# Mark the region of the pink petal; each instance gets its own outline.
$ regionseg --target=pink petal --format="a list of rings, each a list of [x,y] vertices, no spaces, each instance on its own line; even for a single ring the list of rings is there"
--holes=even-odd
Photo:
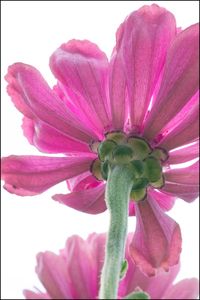
[[[34,125],[34,121],[31,119],[27,117],[23,117],[22,122],[21,128],[22,128],[24,136],[25,136],[30,144],[33,145],[33,137],[35,132],[34,132],[35,130]]]
[[[76,40],[72,40],[65,44],[61,45],[50,58],[50,66],[52,71],[61,83],[68,88],[72,89],[77,95],[76,106],[92,119],[101,132],[107,131],[110,126],[110,122],[108,114],[108,106],[106,93],[108,70],[108,61],[106,55],[94,44],[86,40],[82,41]]]
[[[129,98],[130,119],[132,127],[138,126],[140,129],[146,113],[154,90],[165,61],[168,48],[176,33],[176,26],[174,16],[169,12],[155,4],[148,6],[144,6],[137,11],[132,13],[121,26],[117,36],[117,52],[122,56],[126,74],[127,83]]]
[[[128,261],[128,269],[125,277],[120,283],[118,295],[122,297],[130,293],[136,288],[138,287],[145,291],[150,295],[151,299],[161,299],[163,294],[168,287],[169,286],[170,286],[177,275],[180,269],[180,264],[178,264],[170,268],[168,272],[160,272],[156,275],[158,276],[150,277],[147,276],[139,270],[133,262],[131,257],[129,253],[129,246],[131,243],[132,238],[132,234],[129,234],[127,239],[126,250],[126,258]]]
[[[20,63],[16,63],[9,68],[6,78],[9,84],[8,87],[8,92],[15,104],[18,109],[26,116],[32,119],[37,119],[41,120],[49,125],[53,127],[62,133],[81,141],[88,143],[93,139],[97,139],[97,136],[89,128],[85,127],[83,123],[67,109],[66,104],[62,102],[55,92],[51,90],[39,72],[34,68],[28,65]]]
[[[181,109],[192,97],[198,89],[199,80],[198,79],[198,48],[199,26],[196,24],[179,33],[173,42],[168,54],[160,90],[145,125],[144,134],[148,139],[152,139]]]
[[[199,141],[198,141],[194,143],[193,144],[183,148],[174,150],[169,152],[169,156],[168,163],[171,164],[177,164],[186,162],[194,159],[198,157],[199,157]]]
[[[176,197],[172,196],[168,194],[166,194],[159,190],[154,189],[150,187],[149,186],[148,191],[149,195],[154,199],[156,200],[159,205],[164,211],[168,211],[169,210],[173,207]],[[129,204],[129,216],[135,216],[135,206],[134,201],[130,201]]]
[[[180,168],[167,170],[164,174],[166,181],[169,182],[178,183],[187,185],[198,185],[199,183],[199,161],[198,161],[193,164],[189,166],[184,168]]]
[[[197,299],[199,294],[199,283],[198,279],[194,278],[190,278],[192,279],[185,279],[179,282],[173,286],[169,288],[165,294],[163,295],[162,299]]]
[[[149,187],[148,192],[151,197],[151,198],[155,199],[161,208],[165,211],[166,211],[170,210],[173,206],[175,202],[176,197],[171,196],[166,194],[161,191],[163,190],[157,190]]]
[[[63,134],[47,124],[41,121],[34,121],[25,117],[23,120],[23,124],[22,126],[24,134],[28,139],[30,143],[37,147],[39,151],[47,153],[64,153],[77,154],[81,155],[86,152],[88,156],[89,155],[94,156],[91,152],[89,145],[85,144],[80,141],[77,141]]]
[[[134,201],[129,201],[129,216],[135,216],[135,206]]]
[[[105,190],[105,186],[106,185],[102,184],[92,188],[84,190],[76,191],[66,195],[60,194],[54,195],[53,198],[55,200],[70,207],[83,212],[91,214],[98,214],[105,211],[107,207],[104,198],[106,197],[104,196]]]
[[[90,252],[93,262],[94,267],[93,274],[93,278],[97,279],[96,280],[96,284],[95,282],[94,287],[96,287],[96,297],[92,298],[94,299],[97,299],[98,292],[100,287],[100,278],[103,265],[104,261],[105,252],[106,234],[104,233],[99,234],[93,233],[92,234],[91,233],[87,239],[87,242],[90,248]]]
[[[6,157],[2,159],[2,179],[6,181],[4,187],[8,189],[11,192],[21,196],[38,194],[43,192],[54,185],[62,181],[77,175],[89,169],[93,159],[89,157],[53,157],[31,156],[13,156]]]
[[[37,264],[36,271],[38,275],[38,276],[46,289],[52,300],[53,299],[72,299],[72,297],[70,289],[70,276],[68,272],[67,272],[65,260],[63,257],[50,252],[45,252],[43,253],[39,253],[37,256]]]
[[[65,258],[65,267],[70,277],[70,288],[72,296],[72,299],[96,299],[98,294],[98,288],[96,284],[96,277],[93,275],[96,275],[95,257],[93,257],[89,243],[78,236],[72,236],[67,240],[66,244],[65,249],[61,251],[61,255]]]
[[[166,193],[171,195],[182,199],[188,202],[192,202],[193,201],[198,197],[199,193],[199,185],[192,185],[175,183],[167,182],[166,180],[165,185],[162,189],[162,191],[166,192]]]
[[[137,220],[136,229],[132,242],[130,245],[130,254],[132,258],[135,263],[141,270],[143,272],[149,276],[154,276],[160,268],[168,271],[170,267],[178,263],[181,250],[181,237],[180,228],[178,224],[172,219],[164,213],[155,200],[149,195],[146,200],[138,202],[135,207]]]
[[[109,73],[110,101],[112,120],[112,129],[115,130],[122,130],[123,132],[125,120],[126,107],[125,106],[126,88],[125,75],[123,70],[122,61],[122,60],[119,54],[118,56],[115,49],[114,51],[111,59]]]
[[[186,107],[168,124],[166,129],[167,133],[164,132],[164,137],[160,144],[158,145],[168,150],[170,150],[178,147],[192,142],[198,138],[199,134],[199,94],[197,93]],[[170,130],[170,126],[172,127]]]
[[[102,182],[98,180],[92,175],[90,171],[83,173],[75,177],[71,178],[68,180],[67,181],[67,185],[69,190],[72,191],[81,191],[87,189],[93,188],[101,184],[102,184]]]
[[[77,94],[76,91],[73,90],[60,82],[59,82],[52,88],[55,92],[62,100],[66,105],[68,110],[80,120],[84,124],[94,132],[95,134],[99,139],[100,140],[104,138],[104,134],[101,132],[103,128],[99,129],[97,126],[97,121],[96,123],[88,112],[87,115],[84,111],[84,108],[78,106],[81,100],[83,98],[82,96]]]
[[[29,290],[25,290],[24,289],[23,294],[26,300],[27,299],[52,299],[47,295],[49,294],[43,293],[37,293]]]

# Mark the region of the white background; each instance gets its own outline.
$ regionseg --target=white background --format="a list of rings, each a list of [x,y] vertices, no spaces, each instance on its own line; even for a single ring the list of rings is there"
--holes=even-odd
[[[28,63],[37,67],[52,86],[55,81],[48,67],[49,56],[59,45],[73,38],[82,39],[88,39],[96,43],[110,56],[115,40],[115,32],[118,26],[130,12],[147,3],[151,5],[152,1],[102,1],[96,2],[80,1],[2,1],[2,156],[7,156],[11,154],[40,154],[33,146],[29,145],[21,130],[21,115],[14,107],[5,91],[6,84],[3,78],[7,71],[7,67],[17,61]],[[34,272],[35,262],[35,255],[40,251],[49,250],[56,251],[64,246],[66,238],[73,234],[78,234],[85,238],[91,231],[102,232],[107,230],[109,214],[105,213],[95,216],[83,214],[55,202],[51,198],[52,194],[66,192],[66,185],[62,183],[37,197],[18,197],[8,193],[2,189],[2,299],[16,299],[22,298],[22,289],[40,285]],[[198,276],[198,239],[199,215],[198,210],[199,206],[198,201],[188,204],[178,198],[175,207],[168,213],[181,225],[183,238],[182,267],[178,279],[189,277]],[[177,26],[184,28],[198,21],[198,1],[154,1],[165,7],[175,14],[177,21]],[[129,231],[133,231],[135,224],[134,218],[129,218]]]

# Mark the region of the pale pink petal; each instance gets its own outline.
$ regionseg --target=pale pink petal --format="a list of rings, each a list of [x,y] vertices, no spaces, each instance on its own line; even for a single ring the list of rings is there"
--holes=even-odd
[[[24,294],[27,299],[97,299],[98,295],[101,271],[103,265],[105,252],[106,234],[99,234],[93,233],[84,241],[81,237],[75,236],[68,238],[65,248],[60,251],[58,256],[50,252],[40,253],[37,257],[38,262],[36,270],[40,279],[48,293],[36,292],[25,290]],[[133,234],[128,234],[125,250],[125,257],[128,262],[128,269],[125,277],[120,282],[118,293],[118,299],[122,298],[137,288],[144,290],[150,295],[151,299],[192,299],[196,298],[198,291],[198,280],[194,279],[187,279],[173,286],[172,283],[180,269],[180,264],[170,267],[169,272],[158,272],[157,276],[152,277],[148,277],[139,270],[133,262],[129,253],[129,249],[132,242]]]
[[[76,40],[72,40],[67,43],[60,46],[50,58],[50,66],[52,71],[60,82],[65,86],[73,90],[77,95],[76,106],[92,119],[101,132],[107,131],[111,126],[108,114],[108,102],[106,92],[108,77],[108,61],[106,55],[94,44],[86,40],[82,41]]]
[[[87,241],[89,244],[90,249],[90,253],[92,257],[94,267],[93,276],[96,280],[96,282],[94,285],[95,288],[96,286],[96,297],[92,298],[95,299],[99,298],[97,297],[100,286],[100,278],[103,265],[104,261],[105,251],[106,235],[105,233],[99,234],[93,233],[88,236]]]
[[[166,211],[170,210],[173,206],[175,202],[176,197],[169,195],[163,193],[162,190],[157,190],[149,187],[148,192],[150,194],[151,198],[155,199],[161,208],[165,211]]]
[[[53,199],[59,202],[77,210],[87,213],[94,214],[98,214],[103,212],[107,209],[106,204],[104,199],[105,197],[105,186],[106,185],[102,184],[97,186],[96,187],[78,191],[73,192],[66,195],[62,194],[58,194],[53,196]]]
[[[68,110],[70,110],[72,113],[74,115],[84,123],[82,124],[86,124],[86,126],[90,128],[100,140],[104,138],[104,133],[102,132],[102,128],[100,129],[98,128],[97,123],[89,113],[85,113],[85,105],[82,109],[79,105],[80,101],[85,101],[80,99],[84,98],[80,95],[77,95],[76,91],[58,81],[57,85],[54,86],[53,89],[66,105]]]
[[[135,263],[141,270],[143,272],[149,276],[155,276],[159,269],[163,269],[166,271],[168,271],[170,267],[175,265],[178,263],[181,250],[181,237],[180,228],[178,224],[172,219],[164,213],[155,200],[148,194],[148,198],[143,201],[140,201],[135,205],[137,221],[136,226],[136,230],[132,242],[130,245],[130,254],[132,258]]]
[[[158,136],[158,143],[159,141],[160,143],[160,139],[164,137],[163,136],[168,135],[178,124],[183,122],[183,121],[187,116],[189,112],[191,115],[191,111],[194,112],[192,111],[198,110],[199,94],[199,89],[192,97],[183,107],[167,124],[163,127]],[[159,137],[161,134],[162,136],[161,138]]]
[[[129,98],[130,119],[132,127],[138,126],[140,130],[154,90],[166,58],[166,54],[171,42],[176,34],[176,25],[174,16],[169,12],[155,4],[148,6],[144,6],[137,11],[132,13],[121,26],[118,32],[116,49],[120,56],[122,54],[126,75]]]
[[[168,163],[171,164],[177,164],[186,162],[194,159],[199,157],[199,141],[196,142],[183,148],[174,150],[169,152],[169,156]]]
[[[94,157],[88,145],[79,141],[73,139],[65,135],[41,121],[34,121],[25,117],[23,120],[22,128],[25,136],[26,136],[30,143],[34,145],[40,151],[47,153],[66,153],[83,155],[85,153]]]
[[[8,92],[18,109],[26,116],[32,119],[39,119],[66,135],[81,141],[88,143],[93,139],[97,139],[97,136],[87,127],[74,115],[67,108],[65,103],[59,98],[55,92],[51,90],[39,72],[34,67],[21,63],[17,63],[9,67],[6,79],[9,83],[8,88]]]
[[[94,263],[94,259],[91,252],[90,253],[90,248],[88,243],[78,236],[72,236],[67,240],[66,245],[64,250],[61,250],[61,254],[65,261],[65,267],[70,277],[70,288],[72,299],[95,299],[97,295],[96,279],[94,275],[96,271],[96,267]]]
[[[194,278],[190,278],[192,279],[185,279],[179,282],[173,286],[170,286],[166,293],[165,292],[162,298],[163,299],[197,299],[199,294],[199,283],[198,279]]]
[[[38,275],[39,278],[43,284],[49,295],[52,299],[72,299],[72,297],[70,289],[70,274],[67,272],[65,260],[62,256],[58,255],[53,254],[55,253],[49,252],[45,252],[43,253],[39,253],[37,256],[37,262],[36,271]]]
[[[109,82],[110,102],[112,121],[112,129],[115,130],[122,130],[122,132],[124,128],[126,108],[125,106],[126,90],[125,74],[124,72],[122,63],[122,59],[119,54],[116,53],[116,49],[115,51],[114,49],[110,64],[109,75]]]
[[[198,161],[193,164],[184,168],[180,168],[167,170],[164,174],[164,176],[167,182],[179,183],[181,184],[190,185],[198,185],[199,183],[199,161]]]
[[[52,299],[47,295],[49,294],[43,293],[37,293],[29,290],[25,290],[24,289],[23,294],[26,300],[27,299]]]
[[[145,125],[144,134],[148,139],[152,139],[183,107],[192,97],[197,92],[199,83],[198,76],[198,68],[199,64],[198,62],[199,26],[196,24],[179,33],[173,42],[168,54],[160,90]]]
[[[29,195],[38,194],[43,192],[52,186],[62,181],[77,175],[84,172],[89,169],[93,159],[89,157],[53,157],[31,156],[13,156],[6,157],[2,159],[2,179],[5,180],[5,188],[12,189],[8,191],[18,194],[22,196]]]
[[[196,95],[194,99],[193,98],[187,106],[168,124],[166,129],[163,130],[163,138],[159,144],[159,146],[165,148],[166,150],[170,150],[178,147],[192,142],[198,138],[199,136],[199,95]]]
[[[188,202],[190,202],[195,201],[199,194],[199,185],[193,185],[174,183],[168,182],[166,181],[164,186],[162,189],[162,191],[166,192],[166,193],[171,195],[182,199]]]

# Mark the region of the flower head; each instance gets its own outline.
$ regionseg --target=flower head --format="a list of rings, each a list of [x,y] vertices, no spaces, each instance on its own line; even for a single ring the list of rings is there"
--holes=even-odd
[[[138,220],[136,234],[131,246],[133,259],[150,276],[161,266],[165,269],[178,262],[181,245],[180,229],[177,223],[163,213],[163,209],[169,211],[177,197],[189,202],[198,197],[198,162],[183,168],[170,166],[198,158],[198,25],[193,25],[184,30],[177,30],[174,15],[154,4],[150,6],[144,6],[128,16],[118,29],[116,37],[116,44],[109,62],[104,53],[94,44],[88,41],[71,40],[55,51],[50,59],[50,67],[58,81],[52,90],[41,75],[34,67],[19,62],[10,67],[6,76],[8,83],[8,92],[17,108],[24,116],[22,128],[29,141],[41,151],[49,153],[63,153],[65,157],[23,156],[10,156],[2,159],[2,177],[5,181],[4,187],[10,192],[22,196],[39,194],[60,182],[66,180],[71,193],[54,195],[53,199],[80,211],[93,214],[101,213],[106,210],[104,196],[108,165],[112,163],[131,163],[135,173],[130,204],[130,214],[136,214]],[[157,246],[148,242],[153,235],[157,240]],[[158,256],[158,247],[164,251]]]
[[[97,234],[93,233],[85,240],[77,236],[72,236],[67,240],[65,248],[60,251],[58,255],[48,251],[37,255],[37,264],[36,271],[38,276],[46,290],[45,293],[26,290],[24,292],[26,299],[97,299],[98,295],[100,274],[104,258],[105,234]],[[196,299],[198,295],[198,280],[194,278],[190,279],[184,279],[173,286],[173,282],[180,268],[180,265],[175,266],[167,273],[160,274],[156,277],[146,277],[133,263],[129,254],[128,247],[132,237],[129,235],[126,248],[126,258],[128,262],[128,269],[126,275],[121,281],[118,292],[118,298],[121,299],[138,288],[148,293],[152,299]]]

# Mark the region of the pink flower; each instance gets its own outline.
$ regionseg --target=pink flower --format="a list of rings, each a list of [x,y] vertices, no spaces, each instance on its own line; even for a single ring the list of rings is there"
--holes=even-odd
[[[174,15],[154,4],[150,6],[144,6],[128,16],[118,29],[116,37],[116,44],[109,62],[104,53],[94,44],[88,41],[72,40],[58,48],[50,59],[50,67],[59,82],[52,90],[41,75],[34,67],[20,63],[10,66],[6,78],[8,85],[8,92],[17,108],[24,116],[22,128],[30,143],[37,147],[40,151],[50,153],[63,153],[65,157],[23,156],[10,156],[2,159],[2,177],[5,181],[4,187],[10,192],[22,196],[39,194],[60,182],[66,180],[71,193],[54,195],[53,199],[80,211],[93,214],[97,214],[107,210],[104,198],[106,173],[104,159],[98,159],[97,147],[101,146],[103,141],[110,142],[115,149],[124,143],[133,149],[133,157],[143,165],[146,173],[139,174],[131,195],[134,201],[130,201],[130,214],[136,214],[137,218],[136,234],[131,244],[132,257],[144,272],[152,276],[160,266],[166,270],[178,262],[181,246],[181,236],[178,224],[165,214],[162,210],[169,210],[177,197],[191,203],[198,195],[198,163],[194,162],[188,166],[171,168],[171,164],[178,164],[198,158],[198,25],[193,25],[184,30],[177,30]],[[140,201],[144,197],[144,202]]]
[[[104,258],[105,234],[97,234],[93,233],[85,240],[77,236],[73,236],[68,239],[66,243],[65,249],[61,250],[58,255],[48,251],[37,255],[37,264],[36,271],[38,276],[46,290],[45,294],[39,291],[34,292],[29,290],[24,290],[24,296],[28,299],[98,299],[99,281]],[[128,246],[131,240],[131,235],[128,236],[126,248],[126,258],[128,262],[128,269],[124,279],[121,280],[118,292],[118,298],[120,299],[132,292],[138,287],[149,294],[152,299],[196,299],[198,295],[198,280],[195,278],[183,280],[174,285],[172,284],[180,268],[180,265],[175,266],[167,273],[160,274],[156,277],[146,277],[133,263],[128,252]]]

